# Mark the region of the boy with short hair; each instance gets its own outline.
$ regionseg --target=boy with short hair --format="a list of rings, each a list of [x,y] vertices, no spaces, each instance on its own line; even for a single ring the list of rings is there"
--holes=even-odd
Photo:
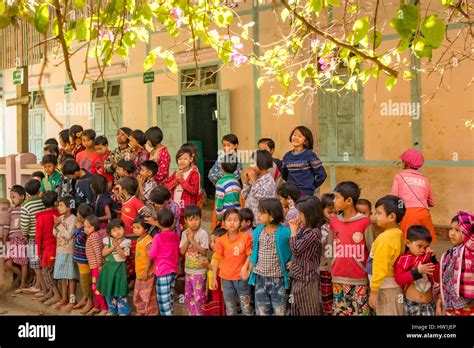
[[[98,136],[94,141],[94,145],[95,151],[97,155],[96,165],[97,173],[105,177],[108,183],[109,190],[113,184],[114,178],[113,174],[106,171],[105,168],[105,163],[110,156],[111,152],[108,148],[108,139],[104,136]]]
[[[216,182],[216,193],[215,197],[216,201],[216,212],[218,220],[222,221],[224,213],[228,209],[236,208],[238,209],[241,207],[240,202],[240,198],[241,188],[239,183],[234,174],[238,167],[238,157],[234,154],[226,154],[221,164],[221,171],[225,174]]]
[[[158,170],[158,166],[156,162],[149,160],[140,163],[140,173],[138,177],[137,176],[138,182],[138,197],[143,201],[145,205],[151,209],[153,208],[152,205],[153,205],[150,199],[150,194],[153,189],[158,186],[154,178]]]
[[[372,205],[370,201],[366,199],[358,199],[356,204],[356,208],[357,212],[362,214],[365,215],[370,218],[372,214]]]
[[[63,175],[72,180],[76,180],[75,185],[75,194],[76,206],[78,206],[82,203],[86,203],[93,206],[95,202],[95,196],[91,188],[92,175],[85,169],[80,167],[78,163],[75,160],[69,159],[63,163],[62,167],[62,171]]]
[[[30,293],[37,293],[42,291],[46,291],[46,286],[43,279],[40,267],[40,261],[36,247],[36,214],[39,212],[44,210],[44,206],[41,199],[40,194],[41,183],[35,179],[30,179],[25,185],[25,190],[28,196],[27,200],[22,204],[21,211],[20,223],[23,236],[28,239],[28,253],[30,268],[35,272],[36,280],[33,286],[24,290],[24,292]]]
[[[254,234],[253,233],[253,227],[252,229],[254,219],[254,215],[251,209],[247,208],[243,208],[239,210],[239,215],[241,216],[242,220],[241,224],[240,231],[250,235]]]
[[[269,171],[272,176],[273,177],[277,187],[283,183],[284,181],[281,174],[282,161],[278,158],[274,158],[273,155],[275,151],[275,143],[273,139],[269,138],[261,138],[258,142],[258,146],[259,150],[265,150],[269,152],[272,156],[273,164],[273,166]]]
[[[414,225],[407,229],[407,244],[408,249],[403,255],[399,257],[395,265],[395,278],[398,284],[402,286],[405,294],[403,302],[403,309],[404,315],[411,316],[434,316],[436,311],[436,302],[433,293],[433,283],[439,283],[440,273],[440,265],[437,260],[434,251],[430,246],[432,239],[429,229],[424,226],[418,225]]]
[[[394,265],[398,257],[403,253],[404,248],[403,237],[403,233],[399,227],[399,225],[405,213],[405,207],[403,202],[399,197],[391,195],[387,195],[378,200],[375,205],[376,209],[375,213],[377,226],[383,230],[373,243],[366,269],[369,276],[371,292],[369,298],[369,305],[376,310],[376,315],[403,315],[403,305],[401,300],[403,297],[403,289],[396,283],[394,275]]]
[[[295,183],[291,182],[286,182],[278,186],[277,192],[284,211],[285,216],[285,220],[283,224],[287,227],[289,227],[289,222],[294,219],[300,222],[299,213],[297,209],[296,210],[295,203],[297,202],[301,195],[300,191],[298,187]]]
[[[61,184],[62,176],[61,172],[57,169],[57,165],[58,161],[56,156],[50,155],[46,155],[42,157],[41,165],[42,164],[45,177],[41,179],[41,192],[43,193],[47,191],[53,191],[58,192],[58,188]]]
[[[76,160],[81,168],[83,168],[92,174],[97,174],[97,161],[99,160],[100,156],[96,153],[95,149],[95,145],[96,133],[93,129],[88,129],[83,131],[82,138],[82,143],[86,149],[80,152],[76,156]]]
[[[347,181],[338,184],[334,190],[334,208],[341,213],[330,220],[330,231],[328,237],[328,244],[332,246],[332,276],[334,300],[333,305],[333,315],[369,315],[368,295],[369,289],[367,275],[365,271],[365,267],[374,237],[374,233],[371,220],[356,211],[355,205],[360,195],[360,188],[355,182]]]
[[[207,232],[201,228],[201,209],[195,205],[187,205],[184,210],[184,219],[188,227],[182,234],[180,244],[180,253],[185,256],[185,303],[188,310],[192,316],[202,316],[204,313],[204,305],[206,301],[206,269],[203,265],[207,259],[207,253],[209,246],[209,237]]]

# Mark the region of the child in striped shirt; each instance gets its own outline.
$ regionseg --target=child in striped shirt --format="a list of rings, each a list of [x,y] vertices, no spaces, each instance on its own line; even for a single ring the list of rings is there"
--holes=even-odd
[[[237,209],[241,207],[240,202],[240,198],[241,188],[239,183],[233,173],[237,170],[238,163],[236,154],[232,154],[228,155],[225,155],[223,162],[221,164],[221,169],[224,174],[217,182],[216,187],[216,212],[218,220],[222,222],[223,215],[227,209],[237,208]]]

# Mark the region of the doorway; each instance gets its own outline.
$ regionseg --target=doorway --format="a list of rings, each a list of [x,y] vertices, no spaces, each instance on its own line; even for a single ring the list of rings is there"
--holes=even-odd
[[[215,188],[213,184],[208,178],[209,172],[217,159],[218,149],[218,132],[217,95],[214,93],[210,94],[194,95],[186,96],[186,137],[188,143],[192,143],[198,146],[200,158],[199,163],[202,167],[202,172],[204,176],[202,184],[208,198],[214,199],[215,193]]]
[[[44,144],[45,124],[45,110],[43,101],[43,97],[37,91],[33,91],[35,92],[30,93],[29,118],[28,128],[29,136],[29,152],[35,154],[38,162],[42,160]]]

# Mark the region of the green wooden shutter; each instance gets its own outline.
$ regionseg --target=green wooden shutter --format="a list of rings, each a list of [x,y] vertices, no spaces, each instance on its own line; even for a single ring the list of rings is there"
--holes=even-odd
[[[29,151],[36,155],[38,161],[42,161],[41,160],[43,153],[44,137],[45,129],[44,131],[45,113],[45,108],[34,108],[29,110]]]
[[[170,172],[171,172],[177,169],[177,165],[174,159],[177,152],[184,142],[183,115],[180,111],[185,111],[181,106],[181,97],[177,96],[166,96],[162,97],[158,97],[157,111],[158,125],[163,130],[163,139],[162,143],[168,148],[171,158]]]
[[[217,119],[218,145],[218,149],[222,148],[221,147],[221,140],[224,135],[231,133],[230,108],[230,94],[228,90],[225,90],[217,92],[217,111],[218,115]]]
[[[121,123],[121,103],[111,103],[109,108],[107,104],[105,104],[107,118],[105,120],[105,136],[107,137],[109,144],[109,148],[113,149],[117,147],[116,135]],[[112,111],[112,115],[111,112],[109,112]]]

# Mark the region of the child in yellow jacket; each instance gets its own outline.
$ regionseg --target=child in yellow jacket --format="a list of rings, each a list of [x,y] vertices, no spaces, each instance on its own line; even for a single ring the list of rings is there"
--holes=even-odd
[[[399,225],[405,213],[405,207],[403,202],[398,196],[388,195],[378,200],[376,204],[376,209],[375,213],[377,226],[384,230],[373,243],[366,269],[369,276],[371,292],[369,298],[369,306],[376,310],[376,315],[403,315],[403,290],[396,282],[394,276],[394,265],[398,257],[403,254],[404,248],[403,233]]]

